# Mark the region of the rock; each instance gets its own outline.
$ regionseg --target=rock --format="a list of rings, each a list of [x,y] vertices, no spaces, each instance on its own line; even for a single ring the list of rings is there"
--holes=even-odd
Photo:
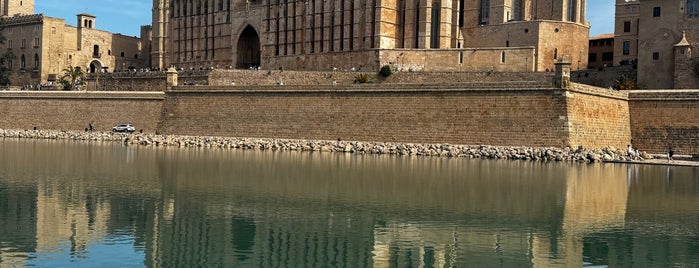
[[[611,161],[615,159],[609,154],[605,153],[602,158],[605,161]]]

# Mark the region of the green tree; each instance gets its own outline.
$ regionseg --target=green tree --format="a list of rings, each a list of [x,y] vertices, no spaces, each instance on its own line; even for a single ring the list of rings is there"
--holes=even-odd
[[[10,76],[11,70],[9,67],[11,61],[15,59],[15,56],[9,48],[4,52],[0,53],[0,86],[6,86],[10,84]],[[7,38],[2,34],[4,31],[4,21],[0,19],[0,44],[4,44]]]
[[[60,83],[62,84],[64,90],[79,90],[81,86],[86,84],[85,79],[85,72],[78,66],[74,67],[70,66],[67,68],[63,69],[63,75],[60,79]]]

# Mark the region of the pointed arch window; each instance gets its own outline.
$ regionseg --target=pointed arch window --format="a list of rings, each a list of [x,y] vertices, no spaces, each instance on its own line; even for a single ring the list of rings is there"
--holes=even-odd
[[[34,56],[34,69],[39,69],[40,63],[39,56],[40,55],[36,54]]]
[[[22,69],[26,68],[26,59],[24,54],[22,54],[20,58],[20,68]]]

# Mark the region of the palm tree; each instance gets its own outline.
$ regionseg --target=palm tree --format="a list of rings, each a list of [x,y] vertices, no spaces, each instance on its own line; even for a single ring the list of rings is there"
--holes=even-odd
[[[65,90],[79,90],[81,86],[86,84],[85,79],[85,74],[81,67],[77,66],[74,67],[70,66],[67,68],[63,69],[63,75],[60,79],[60,82]]]

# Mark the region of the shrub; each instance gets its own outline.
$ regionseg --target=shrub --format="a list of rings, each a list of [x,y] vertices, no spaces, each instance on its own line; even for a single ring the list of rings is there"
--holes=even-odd
[[[635,89],[637,88],[634,81],[625,75],[621,75],[615,80],[613,88],[617,90],[630,90]]]
[[[368,83],[369,81],[369,76],[366,74],[359,74],[355,76],[355,78],[354,82],[357,83]]]
[[[382,66],[379,72],[379,74],[383,77],[389,77],[392,73],[391,67],[389,65],[385,65],[383,66]]]

